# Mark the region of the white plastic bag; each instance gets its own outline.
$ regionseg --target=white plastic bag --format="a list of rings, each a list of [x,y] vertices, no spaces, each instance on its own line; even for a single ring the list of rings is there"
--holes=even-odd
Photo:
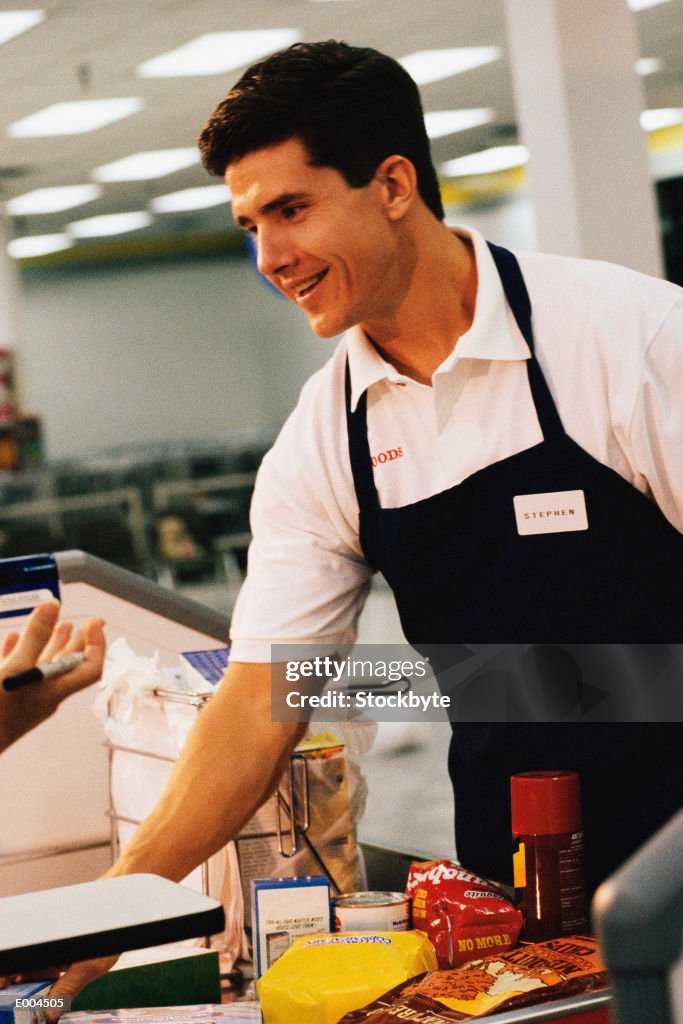
[[[226,912],[226,932],[212,938],[212,947],[220,949],[222,970],[231,970],[236,961],[249,959],[244,926],[250,915],[250,879],[328,873],[334,890],[349,891],[365,888],[365,868],[355,833],[365,806],[367,789],[358,758],[371,747],[378,729],[374,722],[316,723],[311,724],[308,734],[327,734],[327,740],[314,751],[302,751],[294,758],[295,802],[301,803],[300,781],[305,762],[309,786],[309,826],[306,833],[296,830],[297,851],[289,858],[278,851],[278,829],[289,830],[292,796],[287,772],[281,782],[280,793],[265,803],[233,842],[188,876],[182,883],[221,900]],[[211,684],[188,683],[181,670],[159,670],[157,658],[138,657],[123,638],[111,644],[94,709],[103,724],[111,749],[111,803],[117,826],[120,849],[130,841],[137,824],[146,818],[161,797],[176,760],[201,709],[201,696],[198,707],[156,694],[158,689],[197,694],[214,692]],[[296,817],[301,824],[303,809],[299,806]],[[284,834],[284,846],[289,847],[289,834]]]

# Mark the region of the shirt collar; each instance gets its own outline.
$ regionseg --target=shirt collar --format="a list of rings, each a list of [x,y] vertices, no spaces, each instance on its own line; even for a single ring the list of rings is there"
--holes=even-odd
[[[529,348],[507,303],[502,283],[488,245],[480,233],[470,228],[457,227],[453,229],[457,235],[473,244],[478,276],[477,292],[473,322],[467,332],[460,337],[452,352],[436,370],[434,376],[452,373],[462,359],[498,360],[510,361],[530,358]],[[402,382],[411,380],[399,372],[376,350],[360,327],[356,325],[345,334],[351,380],[351,409],[355,409],[362,394],[378,381]]]

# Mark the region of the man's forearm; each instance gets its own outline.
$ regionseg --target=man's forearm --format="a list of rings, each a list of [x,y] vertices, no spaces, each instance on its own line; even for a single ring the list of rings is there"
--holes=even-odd
[[[275,788],[291,751],[305,730],[304,726],[292,723],[280,724],[271,722],[270,693],[270,665],[235,664],[231,666],[216,693],[202,711],[186,743],[163,796],[108,874],[151,872],[179,881],[234,836]]]

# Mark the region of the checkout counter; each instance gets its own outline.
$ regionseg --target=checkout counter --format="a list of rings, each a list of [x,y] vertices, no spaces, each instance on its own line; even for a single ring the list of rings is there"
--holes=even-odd
[[[111,837],[108,751],[90,709],[94,695],[89,689],[73,698],[48,722],[10,748],[0,762],[0,815],[3,825],[0,841],[0,896],[89,881],[107,867],[111,857]],[[539,1024],[561,1020],[574,1024],[683,1024],[683,975],[679,963],[683,925],[683,812],[598,891],[593,905],[594,921],[608,967],[613,971],[613,992],[603,991],[479,1019],[498,1024]],[[158,654],[160,667],[177,668],[179,653],[190,650],[217,650],[225,646],[228,626],[226,617],[122,569],[76,550],[56,554],[64,617],[78,625],[91,615],[105,618],[108,642],[123,636],[139,655]],[[403,891],[413,854],[367,845],[363,847],[370,890]],[[7,620],[1,620],[0,635],[11,627]]]
[[[91,709],[95,692],[95,685],[69,699],[39,730],[28,734],[6,751],[0,761],[0,896],[88,881],[99,876],[111,864],[111,829],[109,817],[109,753],[103,744],[102,730]],[[104,619],[108,644],[122,636],[138,654],[151,657],[157,652],[160,667],[176,667],[181,651],[219,649],[227,644],[228,618],[125,569],[79,551],[63,551],[54,555],[59,575],[63,616],[77,626],[93,615]],[[17,626],[17,619],[0,619],[0,637]]]

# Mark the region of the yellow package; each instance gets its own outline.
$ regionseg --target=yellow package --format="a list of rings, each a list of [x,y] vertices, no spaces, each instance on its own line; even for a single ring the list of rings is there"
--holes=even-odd
[[[257,990],[265,1024],[336,1024],[345,1013],[363,1006],[393,987],[422,972],[436,968],[436,957],[432,944],[423,932],[414,930],[405,932],[353,932],[302,936],[296,939],[289,948],[257,982]]]

